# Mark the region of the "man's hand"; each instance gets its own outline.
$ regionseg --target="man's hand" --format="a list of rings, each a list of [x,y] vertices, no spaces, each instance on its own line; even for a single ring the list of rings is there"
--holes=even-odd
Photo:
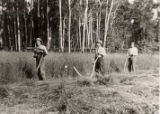
[[[33,58],[36,58],[38,56],[34,55],[33,54]]]
[[[96,57],[98,58],[102,57],[100,54]]]

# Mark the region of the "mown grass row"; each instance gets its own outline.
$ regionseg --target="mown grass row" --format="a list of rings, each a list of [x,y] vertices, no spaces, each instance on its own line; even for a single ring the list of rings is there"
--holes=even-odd
[[[51,53],[45,58],[46,62],[46,75],[48,79],[53,78],[57,78],[62,76],[71,77],[76,77],[76,73],[73,68],[74,65],[79,71],[81,73],[84,75],[89,75],[92,69],[92,67],[94,59],[94,54],[89,54],[83,53],[85,54],[79,53],[73,53],[69,55],[70,54],[64,53]],[[19,53],[15,52],[0,52],[0,82],[10,82],[21,81],[27,78],[31,79],[35,79],[36,78],[35,67],[35,61],[33,57],[33,53],[23,52]],[[119,72],[123,72],[124,68],[124,64],[126,60],[126,54],[108,54],[105,58],[105,65],[106,73]],[[159,67],[159,59],[158,55],[142,54],[140,54],[137,58],[137,62],[136,66],[137,70],[146,70],[155,69]],[[64,67],[67,66],[67,68]]]

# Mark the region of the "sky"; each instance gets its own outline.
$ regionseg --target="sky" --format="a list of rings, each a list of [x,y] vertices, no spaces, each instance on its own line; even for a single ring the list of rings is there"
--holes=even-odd
[[[129,0],[127,1],[131,4],[133,4],[135,0]]]

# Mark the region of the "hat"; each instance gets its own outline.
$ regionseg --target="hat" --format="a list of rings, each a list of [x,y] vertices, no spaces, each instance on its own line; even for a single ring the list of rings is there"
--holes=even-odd
[[[36,38],[36,41],[40,41],[41,42],[42,41],[41,38]]]
[[[95,43],[99,43],[102,44],[102,42],[103,41],[99,40]]]

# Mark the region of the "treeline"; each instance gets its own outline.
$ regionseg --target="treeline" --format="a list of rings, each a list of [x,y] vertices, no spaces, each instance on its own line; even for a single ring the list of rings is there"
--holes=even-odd
[[[103,46],[109,49],[123,49],[128,48],[131,41],[134,41],[137,45],[139,49],[143,50],[150,49],[158,47],[159,38],[158,37],[160,33],[158,32],[160,27],[157,20],[152,20],[153,14],[152,10],[160,5],[158,4],[154,4],[152,0],[135,0],[134,4],[128,3],[128,0],[0,0],[0,41],[2,45],[1,47],[8,50],[14,50],[18,51],[25,50],[29,47],[35,47],[35,38],[39,37],[43,39],[43,43],[50,49],[57,49],[62,52],[67,49],[70,54],[72,49],[76,49],[83,52],[87,49],[91,49],[95,48],[95,43],[97,39],[101,39],[104,43]]]

